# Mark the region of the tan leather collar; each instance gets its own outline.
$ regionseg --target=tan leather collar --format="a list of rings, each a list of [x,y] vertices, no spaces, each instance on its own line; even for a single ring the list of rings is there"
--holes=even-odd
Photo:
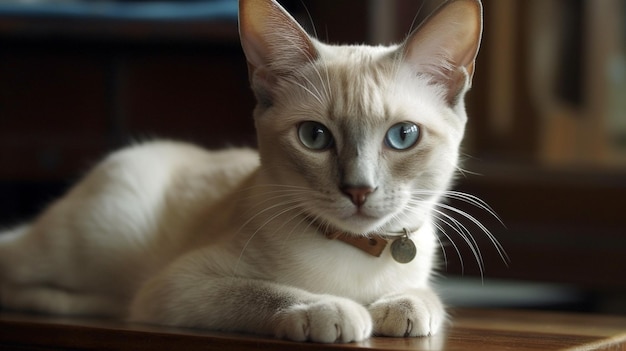
[[[344,232],[339,231],[329,232],[324,235],[329,239],[334,240],[338,240],[342,241],[363,251],[373,256],[378,257],[382,254],[388,243],[388,239],[384,238],[385,237],[379,235],[367,236],[358,236],[349,234]]]
[[[332,240],[340,240],[373,256],[380,257],[391,240],[391,255],[394,260],[400,263],[407,263],[412,261],[415,257],[417,252],[415,245],[408,235],[412,232],[405,228],[400,232],[370,235],[368,236],[362,236],[354,235],[340,231],[326,231],[325,236]]]
[[[390,242],[391,242],[390,252],[393,259],[400,263],[407,263],[412,261],[416,255],[417,251],[414,243],[408,235],[415,232],[419,229],[414,230],[410,230],[403,228],[402,232],[391,232],[372,234],[366,236],[362,235],[357,235],[338,230],[327,225],[321,225],[315,220],[311,220],[311,224],[316,226],[320,232],[324,234],[329,240],[338,240],[343,242],[365,252],[370,255],[376,257],[380,257]]]

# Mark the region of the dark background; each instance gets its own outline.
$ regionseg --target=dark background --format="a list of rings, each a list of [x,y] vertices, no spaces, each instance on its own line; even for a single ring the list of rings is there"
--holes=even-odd
[[[236,18],[151,20],[69,16],[61,14],[3,13],[0,6],[0,223],[7,226],[30,218],[74,182],[102,156],[133,141],[160,137],[190,141],[209,147],[255,145],[251,112],[255,102],[248,87],[246,63],[238,41]],[[590,16],[589,1],[562,1],[563,27],[571,34],[560,39],[567,54],[555,58],[554,80],[533,82],[533,66],[527,59],[544,33],[534,34],[536,3],[484,0],[486,29],[473,87],[468,97],[469,123],[464,152],[464,172],[455,188],[476,195],[488,203],[502,219],[503,225],[485,211],[460,203],[454,203],[485,223],[506,249],[511,263],[505,264],[492,243],[471,221],[464,220],[482,251],[486,279],[548,283],[575,289],[584,297],[565,308],[625,314],[626,220],[626,167],[619,154],[593,126],[606,111],[594,109],[594,84],[588,71],[597,58],[584,55],[596,43],[586,34],[604,30]],[[319,38],[333,42],[372,42],[372,8],[363,0],[281,1],[309,29],[313,22]],[[395,42],[403,39],[419,11],[417,23],[438,4],[431,1],[389,0],[394,20],[387,38]],[[470,249],[449,229],[465,260],[463,267],[452,244],[444,245],[447,261],[442,272],[448,276],[480,277],[481,273]],[[551,86],[550,94],[566,112],[549,119],[541,105],[532,97],[537,87]]]

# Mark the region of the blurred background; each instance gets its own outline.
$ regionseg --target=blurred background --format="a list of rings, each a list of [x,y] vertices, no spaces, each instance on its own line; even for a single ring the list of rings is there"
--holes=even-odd
[[[442,235],[441,276],[437,281],[449,304],[459,306],[534,308],[626,314],[626,2],[622,0],[483,0],[485,29],[472,90],[467,98],[470,119],[463,151],[463,171],[454,189],[478,196],[495,211],[503,223],[483,209],[457,201],[450,202],[483,223],[506,250],[507,258],[472,220],[456,215],[472,234],[475,241],[465,239],[451,227]],[[251,111],[255,103],[248,87],[246,63],[237,38],[236,0],[150,2],[146,1],[108,1],[0,0],[0,224],[8,226],[28,219],[66,189],[106,153],[134,141],[160,137],[187,140],[211,147],[255,145]],[[282,0],[282,4],[308,29],[321,39],[336,42],[390,43],[399,41],[441,3],[437,0]]]

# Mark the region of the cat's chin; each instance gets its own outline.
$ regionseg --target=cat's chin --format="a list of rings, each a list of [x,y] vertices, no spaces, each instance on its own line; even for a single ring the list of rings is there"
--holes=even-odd
[[[360,213],[357,213],[341,220],[333,225],[338,229],[347,233],[358,235],[363,235],[372,234],[378,232],[381,227],[385,224],[386,220],[385,218],[376,217]]]

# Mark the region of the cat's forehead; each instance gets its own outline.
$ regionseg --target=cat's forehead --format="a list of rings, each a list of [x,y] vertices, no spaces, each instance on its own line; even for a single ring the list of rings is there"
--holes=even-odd
[[[356,45],[344,45],[340,46],[326,45],[320,46],[318,63],[323,68],[346,79],[358,80],[359,79],[390,77],[392,68],[394,67],[394,57],[395,47]]]
[[[439,88],[430,83],[429,78],[417,74],[411,66],[404,64],[397,54],[398,46],[323,46],[315,69],[319,78],[320,86],[316,87],[316,91],[324,92],[328,119],[354,120],[373,126],[381,123],[398,122],[419,115],[423,117],[428,110],[432,110],[432,106],[444,105]]]
[[[417,74],[411,66],[404,64],[397,54],[398,46],[335,46],[318,43],[320,55],[305,68],[301,70],[296,80],[289,80],[282,90],[286,105],[300,108],[298,115],[310,116],[312,110],[319,114],[323,121],[327,120],[343,129],[359,131],[360,136],[371,130],[380,131],[398,122],[411,121],[437,129],[445,129],[444,121],[439,118],[439,110],[446,106],[439,88],[431,83],[429,78]]]
[[[321,88],[328,91],[327,107],[330,118],[338,118],[350,116],[368,116],[372,118],[384,118],[388,115],[386,111],[386,96],[395,78],[395,67],[391,56],[393,49],[386,47],[352,46],[336,46],[332,47],[326,46],[325,50],[321,50],[321,56],[317,64],[316,70],[321,73]]]
[[[352,62],[359,61],[364,62],[371,61],[375,61],[388,56],[399,48],[397,45],[388,46],[352,45],[333,45],[315,41],[315,45],[322,59],[329,62]]]

